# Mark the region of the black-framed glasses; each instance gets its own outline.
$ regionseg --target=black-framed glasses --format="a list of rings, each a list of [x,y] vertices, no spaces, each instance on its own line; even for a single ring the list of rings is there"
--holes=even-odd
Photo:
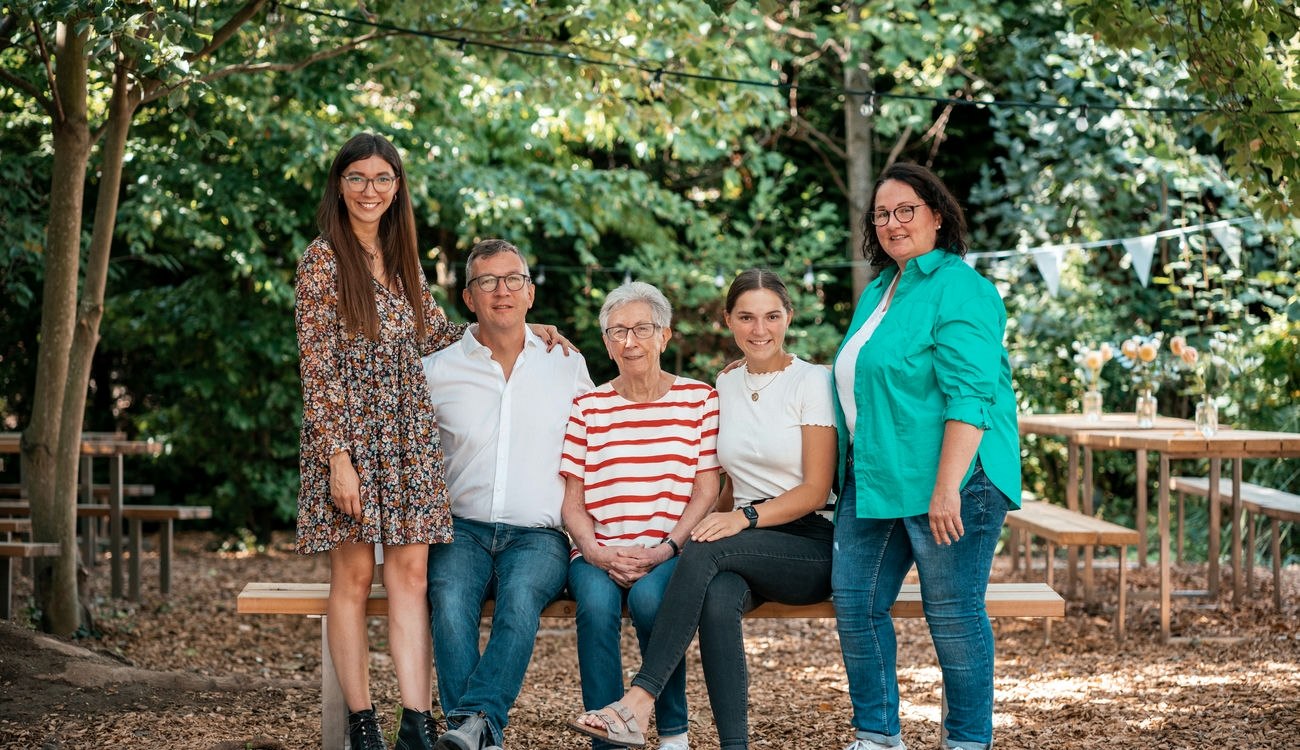
[[[377,193],[387,193],[391,191],[398,180],[396,176],[384,174],[371,179],[358,175],[346,175],[342,178],[349,191],[353,193],[363,193],[368,185],[372,185]]]
[[[891,215],[900,223],[904,224],[909,223],[914,219],[916,209],[923,206],[927,206],[927,204],[914,204],[912,205],[900,205],[891,211],[886,209],[877,209],[870,214],[871,223],[875,226],[885,226],[889,222]]]
[[[531,276],[521,273],[511,273],[513,274],[500,275],[484,274],[469,280],[468,284],[477,286],[482,292],[492,292],[496,290],[499,283],[504,282],[506,289],[510,291],[520,291],[530,280]]]
[[[661,327],[656,324],[650,323],[644,323],[631,327],[615,326],[605,329],[604,333],[606,337],[615,342],[621,342],[626,341],[629,331],[638,339],[643,340],[651,338]]]

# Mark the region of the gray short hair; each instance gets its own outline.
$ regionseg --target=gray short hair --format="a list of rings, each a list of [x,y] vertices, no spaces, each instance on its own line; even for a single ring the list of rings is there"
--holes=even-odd
[[[609,317],[618,309],[628,304],[638,302],[646,303],[652,310],[652,322],[664,330],[671,326],[672,310],[668,301],[661,291],[649,283],[638,281],[631,281],[621,285],[609,293],[599,313],[599,324],[602,332],[608,327]]]

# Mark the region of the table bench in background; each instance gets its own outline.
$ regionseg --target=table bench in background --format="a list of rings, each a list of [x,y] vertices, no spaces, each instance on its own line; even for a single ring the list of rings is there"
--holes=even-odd
[[[1246,571],[1246,592],[1253,592],[1254,580],[1255,525],[1251,519],[1252,515],[1267,517],[1270,522],[1270,552],[1274,584],[1274,604],[1278,612],[1282,610],[1281,589],[1280,523],[1285,522],[1300,523],[1300,496],[1243,481],[1240,485],[1240,502],[1246,516],[1246,553],[1243,557]],[[1177,560],[1182,561],[1184,537],[1184,514],[1185,496],[1189,494],[1209,498],[1211,485],[1209,478],[1176,476],[1170,479],[1170,491],[1177,493]],[[1231,506],[1233,498],[1232,480],[1221,478],[1217,494],[1220,504]],[[1207,552],[1216,558],[1220,551],[1216,547]]]
[[[1006,524],[1010,529],[1009,545],[1013,562],[1023,550],[1026,573],[1031,569],[1030,553],[1032,535],[1046,540],[1045,558],[1046,582],[1050,588],[1054,585],[1054,562],[1056,546],[1089,547],[1100,545],[1117,547],[1119,552],[1118,602],[1115,620],[1117,640],[1124,640],[1127,597],[1127,546],[1139,544],[1138,531],[1126,527],[1045,502],[1022,500],[1021,509],[1007,513]],[[1084,586],[1085,600],[1092,597],[1092,566],[1084,567]],[[1044,619],[1045,635],[1050,642],[1051,619]]]
[[[13,613],[12,561],[16,558],[57,557],[62,553],[58,543],[39,543],[8,541],[0,541],[0,619],[9,619]]]
[[[322,736],[324,750],[342,750],[344,744],[346,709],[329,652],[326,611],[329,583],[249,582],[237,597],[238,614],[284,614],[317,617],[321,620],[321,664]],[[1044,583],[990,583],[986,596],[986,607],[990,617],[1028,617],[1059,618],[1065,615],[1064,599],[1055,591]],[[747,614],[747,618],[834,618],[833,603],[827,602],[801,606],[766,603]],[[918,584],[905,584],[892,611],[893,617],[914,618],[923,616]],[[368,616],[387,616],[388,603],[383,585],[375,584],[372,588],[366,611]],[[561,598],[542,611],[542,617],[573,618],[576,612],[576,602]],[[494,604],[490,601],[485,604],[483,616],[491,616]]]
[[[147,484],[123,484],[122,489],[123,497],[152,497],[156,494],[154,485]],[[21,484],[13,483],[0,483],[0,497],[16,499],[25,496]],[[107,499],[112,494],[112,487],[107,484],[97,483],[90,488],[90,492],[95,499],[100,500]],[[84,495],[79,489],[79,497]]]
[[[165,506],[164,505],[123,505],[120,512],[130,527],[127,548],[130,554],[129,571],[129,599],[137,602],[140,598],[140,575],[143,529],[144,522],[155,522],[160,524],[159,554],[160,558],[160,591],[165,595],[171,592],[171,563],[173,552],[174,521],[205,520],[212,518],[212,509],[207,506]],[[77,504],[76,510],[79,517],[92,518],[110,518],[112,508],[106,504]],[[0,502],[0,517],[27,517],[30,513],[30,506],[24,502]]]

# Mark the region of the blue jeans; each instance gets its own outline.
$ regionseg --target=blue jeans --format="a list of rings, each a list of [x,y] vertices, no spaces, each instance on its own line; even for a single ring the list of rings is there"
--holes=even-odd
[[[495,744],[501,745],[509,711],[519,693],[532,654],[541,610],[563,590],[569,547],[567,537],[559,530],[486,523],[454,518],[454,541],[430,546],[428,573],[428,595],[440,705],[452,726],[457,726],[466,718],[482,711],[486,716]],[[484,601],[495,598],[495,612],[487,645],[480,656],[479,647],[480,614]]]
[[[891,520],[856,518],[856,494],[853,476],[849,471],[837,508],[832,584],[839,636],[849,682],[856,737],[894,746],[900,738],[896,640],[890,610],[913,563],[918,570],[923,608],[942,673],[949,712],[944,721],[946,747],[967,750],[986,750],[992,741],[994,643],[984,601],[993,556],[1008,507],[1008,499],[990,483],[979,465],[961,492],[961,516],[965,533],[957,543],[938,546],[930,532],[927,514]]]
[[[577,647],[585,710],[597,710],[621,698],[625,692],[620,644],[623,605],[625,601],[634,626],[643,659],[658,610],[678,559],[673,558],[657,566],[626,590],[610,579],[607,572],[578,557],[571,562],[569,569],[569,589],[577,604]],[[655,702],[655,721],[660,737],[685,733],[688,727],[684,661],[679,661]],[[599,750],[615,746],[593,740],[593,747]]]
[[[681,660],[698,630],[702,665],[721,750],[743,750],[749,747],[748,708],[748,678],[742,626],[743,615],[766,600],[800,605],[825,601],[830,591],[832,524],[815,515],[778,526],[743,530],[739,533],[713,542],[688,542],[683,549],[647,647],[643,648],[644,661],[632,684],[658,696],[668,676]]]

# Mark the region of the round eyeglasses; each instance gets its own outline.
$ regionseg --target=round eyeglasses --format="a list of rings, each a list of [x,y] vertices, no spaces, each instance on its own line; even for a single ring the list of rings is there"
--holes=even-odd
[[[643,340],[651,338],[661,327],[652,323],[644,323],[632,327],[614,326],[604,330],[604,334],[611,340],[615,342],[622,342],[627,339],[629,331],[638,339]]]
[[[911,223],[915,216],[915,210],[919,207],[925,206],[928,204],[915,204],[913,205],[900,205],[891,211],[886,209],[879,209],[874,211],[869,215],[871,222],[874,226],[885,226],[889,222],[891,215],[901,224]]]
[[[368,178],[357,175],[347,175],[342,178],[344,183],[351,193],[363,193],[368,185],[372,185],[375,191],[379,193],[386,193],[390,192],[399,178],[391,175],[381,175],[374,178]]]
[[[518,273],[513,273],[499,276],[490,274],[481,275],[469,280],[468,284],[474,285],[484,292],[492,292],[496,290],[500,282],[504,282],[506,289],[510,291],[520,291],[530,279],[529,275]]]

